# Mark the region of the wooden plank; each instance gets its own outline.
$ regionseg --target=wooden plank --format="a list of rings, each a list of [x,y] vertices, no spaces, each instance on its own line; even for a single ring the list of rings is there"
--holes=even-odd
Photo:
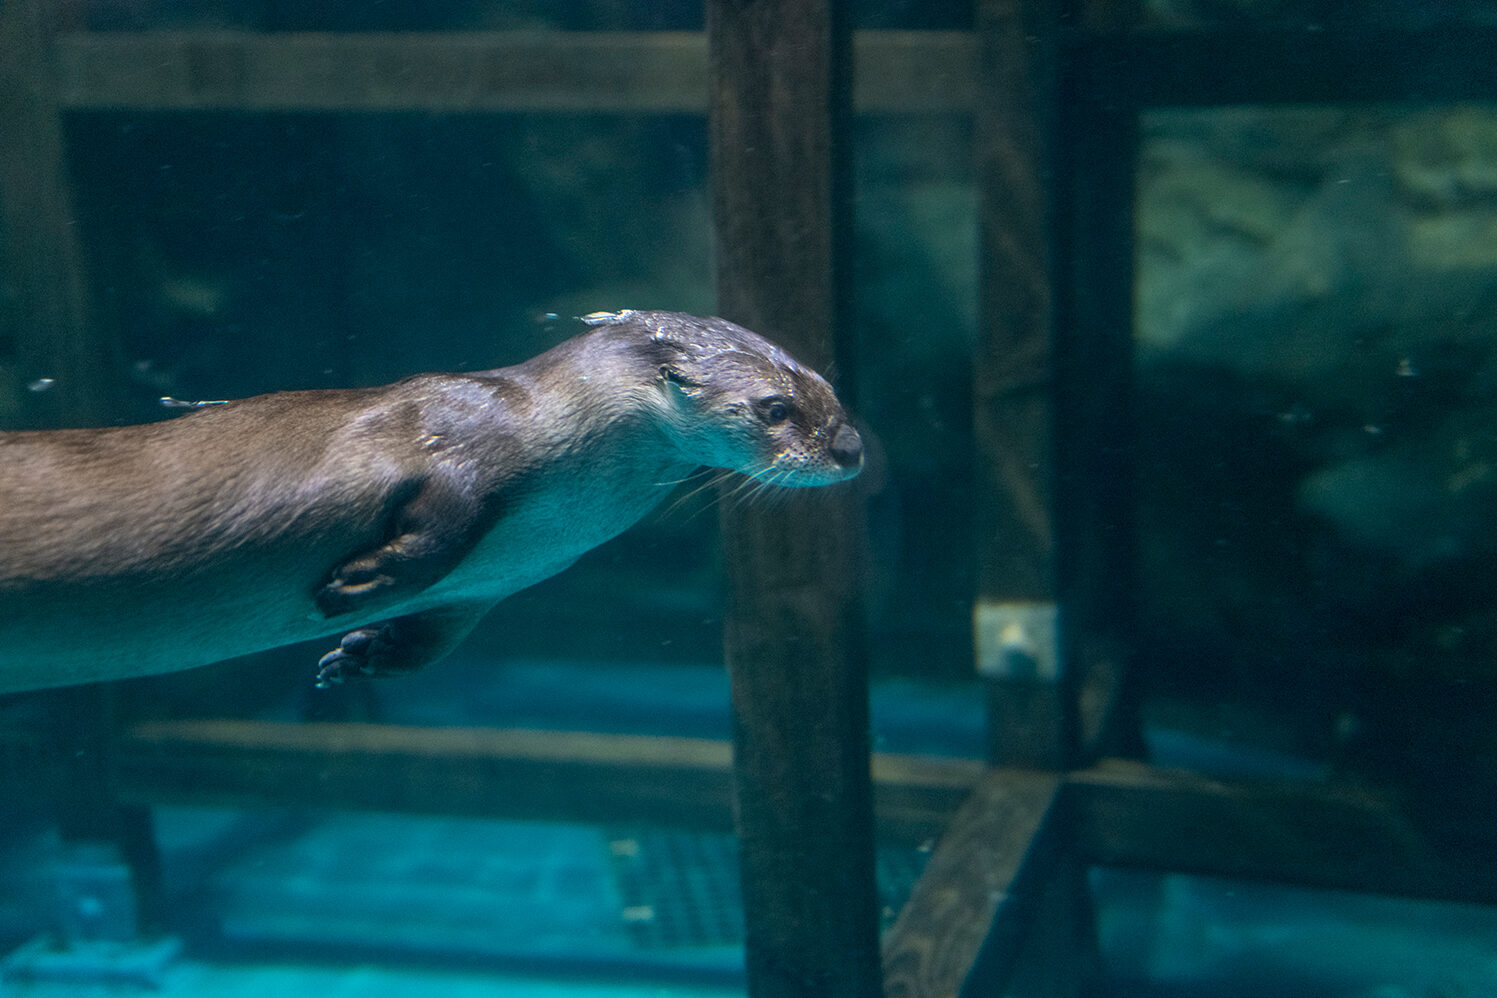
[[[121,799],[146,802],[176,801],[243,806],[279,805],[507,817],[550,817],[581,821],[659,821],[720,830],[731,828],[730,749],[725,743],[691,739],[622,737],[585,733],[346,724],[284,724],[225,720],[144,724],[131,730],[119,750],[117,780]]]
[[[700,111],[706,102],[705,49],[700,36],[688,33],[561,33],[259,34],[239,32],[74,34],[61,40],[58,54],[64,101],[73,108],[166,110],[329,111]]]
[[[1219,781],[1201,775],[1114,760],[1070,776],[1068,784],[1074,803],[1076,849],[1087,862],[1236,877],[1374,893],[1497,903],[1497,835],[1483,854],[1454,856],[1442,853],[1428,834],[1409,820],[1392,794],[1355,785],[1294,782]],[[1427,815],[1428,822],[1438,827],[1438,815]]]
[[[211,32],[71,33],[58,39],[57,60],[63,106],[79,110],[207,110],[329,112],[345,111],[705,113],[708,95],[706,36],[691,32],[505,32],[362,34]],[[858,63],[871,70],[860,75],[854,97],[858,109],[876,113],[965,113],[973,107],[976,66],[973,38],[966,32],[859,32],[855,45]]]
[[[854,488],[809,490],[773,508],[721,504],[729,599],[724,635],[734,711],[736,812],[746,924],[747,991],[754,998],[864,998],[879,991],[878,920],[869,753],[867,662],[855,552],[861,549],[861,521]],[[706,10],[711,63],[711,96],[708,115],[720,314],[774,338],[804,362],[825,371],[834,359],[848,361],[845,269],[851,248],[849,119],[850,38],[838,0],[709,0]]]
[[[1394,795],[1355,785],[1281,781],[1226,781],[1113,759],[1063,777],[993,769],[959,811],[885,942],[885,995],[894,998],[954,998],[959,995],[1071,995],[1082,993],[1097,956],[1082,876],[1086,864],[1120,865],[1376,893],[1490,903],[1497,902],[1497,841],[1477,854],[1443,855],[1402,812]]]
[[[73,109],[348,111],[588,111],[702,113],[706,105],[706,42],[700,33],[487,32],[318,34],[195,31],[70,33],[57,40],[61,104]],[[1380,29],[1356,32],[1252,31],[1069,31],[1061,35],[1066,59],[1096,92],[1122,107],[1408,99],[1455,100],[1497,97],[1497,28],[1475,25],[1417,30]],[[978,106],[978,44],[972,32],[863,31],[856,34],[855,108],[866,113],[972,113]],[[1412,52],[1427,53],[1424,65],[1441,67],[1415,76],[1385,72]],[[1109,14],[1099,25],[1112,30],[1132,16]]]
[[[925,871],[885,939],[883,952],[884,998],[956,998],[960,995],[1001,995],[1017,960],[1061,848],[1062,827],[1057,814],[1063,781],[1058,775],[994,769],[977,785],[944,834]]]
[[[299,807],[590,822],[639,822],[722,831],[732,828],[731,749],[726,743],[708,740],[525,730],[408,727],[354,724],[299,724],[236,720],[150,722],[128,729],[114,754],[113,792],[124,801],[145,804],[171,803],[244,807]],[[880,755],[872,760],[881,833],[894,841],[918,843],[941,829],[982,773],[977,761]],[[0,741],[0,785],[42,793],[55,792],[56,759],[33,738],[10,731]]]
[[[56,4],[38,0],[6,0],[0,7],[0,189],[0,364],[18,375],[19,384],[48,389],[21,392],[14,412],[0,414],[6,428],[39,428],[66,425],[97,425],[119,415],[122,394],[117,342],[94,321],[71,184],[67,175],[57,88],[50,57]]]

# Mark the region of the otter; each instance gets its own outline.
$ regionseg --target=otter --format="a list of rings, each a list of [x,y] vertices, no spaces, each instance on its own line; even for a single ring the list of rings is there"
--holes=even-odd
[[[734,470],[769,486],[822,486],[850,479],[862,468],[863,444],[828,382],[766,339],[729,321],[665,312],[619,311],[585,316],[589,330],[519,365],[479,373],[419,375],[379,388],[278,393],[201,406],[174,420],[115,428],[0,433],[0,693],[182,670],[290,643],[343,635],[318,664],[319,687],[358,677],[406,674],[445,656],[498,600],[568,568],[580,555],[632,526],[700,466]]]

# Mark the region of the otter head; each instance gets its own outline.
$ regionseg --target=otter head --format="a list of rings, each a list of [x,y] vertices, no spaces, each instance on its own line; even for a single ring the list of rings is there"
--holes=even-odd
[[[852,478],[862,469],[863,443],[829,384],[814,371],[798,363],[778,346],[750,331],[720,318],[705,319],[678,313],[618,312],[613,321],[634,323],[644,339],[636,344],[652,366],[652,386],[670,432],[684,458],[699,464],[735,470],[768,484],[793,487],[826,485]]]

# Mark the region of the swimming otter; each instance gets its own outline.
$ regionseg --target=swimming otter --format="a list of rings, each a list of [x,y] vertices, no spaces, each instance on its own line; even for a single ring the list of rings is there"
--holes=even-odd
[[[119,428],[0,433],[0,693],[186,669],[284,644],[342,633],[345,637],[319,662],[318,684],[412,671],[447,654],[498,600],[569,567],[581,554],[633,525],[699,465],[736,470],[772,486],[817,486],[850,479],[862,465],[862,443],[828,383],[767,340],[730,322],[675,313],[627,311],[589,315],[590,330],[518,366],[471,374],[426,374],[379,388],[278,393],[207,406],[170,421]]]

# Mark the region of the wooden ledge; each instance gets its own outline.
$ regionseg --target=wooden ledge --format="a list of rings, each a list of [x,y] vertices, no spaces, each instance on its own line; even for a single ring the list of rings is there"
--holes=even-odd
[[[577,732],[318,723],[310,724],[233,720],[150,722],[126,730],[117,749],[114,780],[118,797],[130,803],[186,803],[250,807],[286,806],[605,822],[635,821],[719,830],[732,829],[731,748],[726,741]],[[880,832],[898,841],[919,842],[938,833],[984,769],[977,761],[876,755],[872,764]]]

